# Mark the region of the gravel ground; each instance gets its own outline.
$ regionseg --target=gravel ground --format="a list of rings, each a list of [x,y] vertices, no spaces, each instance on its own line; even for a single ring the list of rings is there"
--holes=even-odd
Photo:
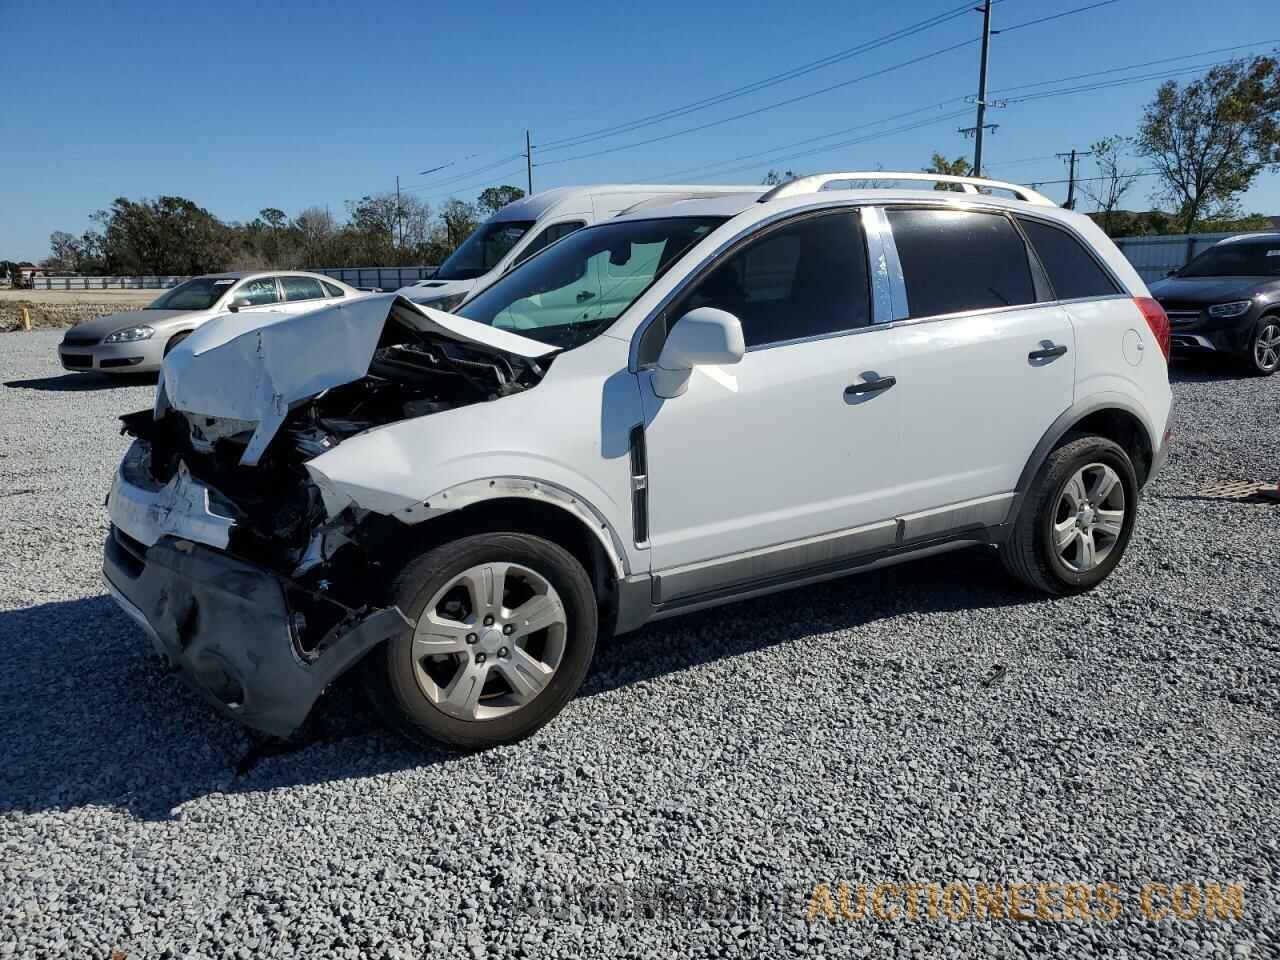
[[[1108,583],[1086,597],[1048,602],[1014,589],[989,551],[966,551],[657,625],[603,648],[584,691],[549,728],[522,745],[471,757],[414,753],[378,727],[349,690],[327,697],[306,743],[275,752],[216,716],[146,655],[145,639],[98,586],[103,494],[124,445],[112,417],[150,404],[152,386],[59,375],[52,333],[0,336],[0,799],[0,957],[370,956],[1035,956],[1277,956],[1280,952],[1277,735],[1280,716],[1280,507],[1200,495],[1214,480],[1279,478],[1280,380],[1239,379],[1220,368],[1175,366],[1176,446],[1166,471],[1149,491],[1128,557]],[[804,921],[815,883],[1115,883],[1118,919],[1024,922],[929,919]],[[1245,911],[1240,921],[1148,920],[1139,907],[1145,882],[1244,883]],[[588,902],[593,884],[642,915]],[[737,912],[700,901],[711,894],[735,898]]]

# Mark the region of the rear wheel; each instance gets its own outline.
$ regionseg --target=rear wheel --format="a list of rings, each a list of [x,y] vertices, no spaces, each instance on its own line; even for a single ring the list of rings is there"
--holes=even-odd
[[[460,749],[479,749],[519,741],[549,721],[578,690],[593,655],[598,628],[594,591],[585,570],[571,554],[549,541],[525,534],[495,533],[469,537],[432,549],[408,565],[392,585],[392,599],[417,626],[366,659],[365,678],[373,705],[393,727],[416,741],[432,741]]]
[[[1131,536],[1137,508],[1138,485],[1131,459],[1121,446],[1100,436],[1076,436],[1054,450],[1043,464],[1025,498],[1008,541],[1001,546],[1000,554],[1008,571],[1028,585],[1051,594],[1060,595],[1087,591],[1105,579],[1119,562]]]
[[[1272,316],[1264,316],[1259,321],[1246,353],[1243,357],[1246,367],[1252,372],[1259,375],[1270,375],[1280,368],[1280,317]]]

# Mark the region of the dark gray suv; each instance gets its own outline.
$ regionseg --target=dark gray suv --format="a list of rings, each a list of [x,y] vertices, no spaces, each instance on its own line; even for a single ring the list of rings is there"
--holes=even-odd
[[[1222,353],[1238,358],[1253,374],[1268,375],[1280,367],[1280,233],[1242,235],[1226,239],[1208,249],[1166,279],[1149,287],[1169,317],[1173,352],[1187,353]]]

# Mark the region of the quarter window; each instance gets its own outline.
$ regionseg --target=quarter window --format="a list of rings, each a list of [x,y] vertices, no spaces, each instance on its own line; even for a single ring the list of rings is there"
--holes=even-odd
[[[859,219],[850,212],[806,218],[772,231],[745,246],[704,277],[671,316],[672,321],[689,310],[704,306],[719,308],[740,318],[746,346],[750,347],[841,332],[870,325],[871,317],[865,246]]]
[[[324,293],[320,282],[314,278],[295,276],[288,276],[280,278],[284,293],[285,301],[290,302],[324,298]]]
[[[247,299],[251,306],[267,305],[279,302],[275,279],[271,277],[263,277],[245,281],[234,294],[233,299]]]
[[[913,318],[1032,303],[1037,300],[1025,244],[1011,222],[1004,215],[951,209],[892,209],[887,212],[905,281],[910,314]]]
[[[1084,246],[1066,231],[1035,220],[1019,217],[1019,221],[1045,269],[1058,299],[1070,299],[1114,295],[1120,292],[1113,281]]]
[[[328,296],[332,298],[337,298],[345,296],[345,291],[339,287],[324,280],[323,285]]]

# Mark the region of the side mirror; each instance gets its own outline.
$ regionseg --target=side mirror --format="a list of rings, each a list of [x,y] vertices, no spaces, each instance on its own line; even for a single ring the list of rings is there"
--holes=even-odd
[[[653,371],[653,388],[658,397],[669,398],[679,396],[687,390],[688,380],[694,367],[701,365],[727,365],[739,363],[745,352],[744,337],[739,319],[728,312],[710,307],[701,307],[690,311],[677,320],[669,334]]]
[[[237,312],[243,308],[251,307],[251,301],[243,297],[236,297],[230,304],[228,309],[232,312]]]

